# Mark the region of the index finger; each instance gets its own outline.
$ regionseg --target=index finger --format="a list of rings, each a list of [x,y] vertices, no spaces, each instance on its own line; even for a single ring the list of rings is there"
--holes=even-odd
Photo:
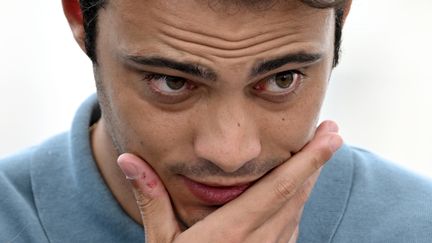
[[[327,124],[319,127],[314,137],[301,151],[296,154],[285,163],[276,168],[269,174],[260,180],[239,197],[218,210],[214,213],[208,216],[211,219],[224,221],[227,227],[238,226],[244,227],[241,230],[248,232],[260,226],[294,196],[299,188],[301,188],[305,181],[317,171],[331,158],[334,153],[342,144],[342,138],[331,128],[333,124]],[[232,216],[227,219],[226,215]]]

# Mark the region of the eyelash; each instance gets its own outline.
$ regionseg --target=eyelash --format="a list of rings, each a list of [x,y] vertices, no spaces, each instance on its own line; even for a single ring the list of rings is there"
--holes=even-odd
[[[274,74],[268,77],[263,79],[253,86],[256,93],[258,93],[265,98],[272,101],[278,102],[282,102],[293,95],[297,95],[298,89],[303,85],[303,81],[307,78],[307,75],[302,72],[298,70],[289,70]],[[276,79],[277,75],[281,75],[286,74],[294,75],[293,79],[290,85],[286,88],[278,88],[284,91],[279,92],[267,91],[264,87],[270,83],[270,82],[274,84]]]
[[[266,78],[260,81],[254,86],[258,91],[262,90],[263,86],[259,84],[265,84],[271,80],[272,79],[276,79],[277,76],[283,74],[290,74],[297,75],[301,76],[298,78],[301,80],[296,80],[296,79],[291,82],[295,83],[293,82],[298,82],[304,79],[306,76],[305,74],[297,70],[288,70],[290,71],[285,71],[277,73]]]
[[[168,77],[169,78],[175,78],[182,79],[185,81],[186,89],[192,90],[192,89],[196,88],[196,85],[195,85],[190,81],[186,79],[184,79],[180,77],[171,76],[167,75],[152,73],[146,73],[143,80],[145,80],[150,88],[151,89],[157,93],[162,95],[169,96],[173,96],[182,95],[180,94],[164,94],[167,93],[163,91],[158,88],[156,88],[154,84],[155,80],[162,80],[166,81]]]
[[[271,100],[275,99],[279,101],[276,102],[281,102],[291,95],[297,95],[296,91],[302,84],[307,75],[302,72],[298,70],[289,70],[274,74],[263,79],[262,79],[253,85],[254,92],[259,93],[267,99]],[[151,91],[163,99],[174,102],[179,102],[178,100],[188,96],[191,90],[192,90],[198,87],[192,82],[184,78],[186,87],[181,89],[187,91],[178,92],[178,94],[173,94],[174,92],[168,94],[155,86],[155,80],[165,80],[165,82],[167,78],[176,78],[183,79],[183,78],[179,77],[161,74],[155,73],[144,73],[144,77],[143,79],[147,84],[150,90]],[[276,78],[276,76],[285,73],[291,73],[295,75],[299,75],[298,79],[292,81],[294,86],[293,88],[289,88],[290,92],[281,92],[281,94],[273,94],[276,92],[269,92],[263,90],[261,84],[265,84],[269,82],[269,80]]]

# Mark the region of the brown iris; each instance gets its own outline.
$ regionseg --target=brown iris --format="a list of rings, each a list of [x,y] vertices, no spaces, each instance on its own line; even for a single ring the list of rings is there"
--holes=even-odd
[[[166,84],[170,89],[175,90],[179,90],[184,87],[185,83],[186,85],[186,80],[182,78],[178,77],[174,77],[168,76],[166,78]]]
[[[292,84],[294,80],[294,73],[290,72],[284,72],[277,74],[275,77],[275,82],[278,87],[284,89],[289,88]]]

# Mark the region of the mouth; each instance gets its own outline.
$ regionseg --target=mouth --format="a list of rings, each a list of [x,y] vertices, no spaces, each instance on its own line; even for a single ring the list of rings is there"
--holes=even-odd
[[[252,182],[245,183],[233,185],[219,185],[213,184],[211,185],[198,182],[185,177],[182,178],[186,186],[194,196],[203,202],[211,206],[216,206],[225,204],[241,195],[252,183]]]

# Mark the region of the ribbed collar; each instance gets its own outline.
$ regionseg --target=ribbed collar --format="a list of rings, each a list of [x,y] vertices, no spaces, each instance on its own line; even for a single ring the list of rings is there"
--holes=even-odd
[[[31,167],[31,176],[35,202],[41,222],[51,242],[144,242],[144,237],[143,229],[124,212],[113,196],[100,174],[92,154],[90,143],[89,127],[100,117],[100,113],[95,94],[83,103],[76,113],[70,132],[56,137],[44,144],[34,155]]]

